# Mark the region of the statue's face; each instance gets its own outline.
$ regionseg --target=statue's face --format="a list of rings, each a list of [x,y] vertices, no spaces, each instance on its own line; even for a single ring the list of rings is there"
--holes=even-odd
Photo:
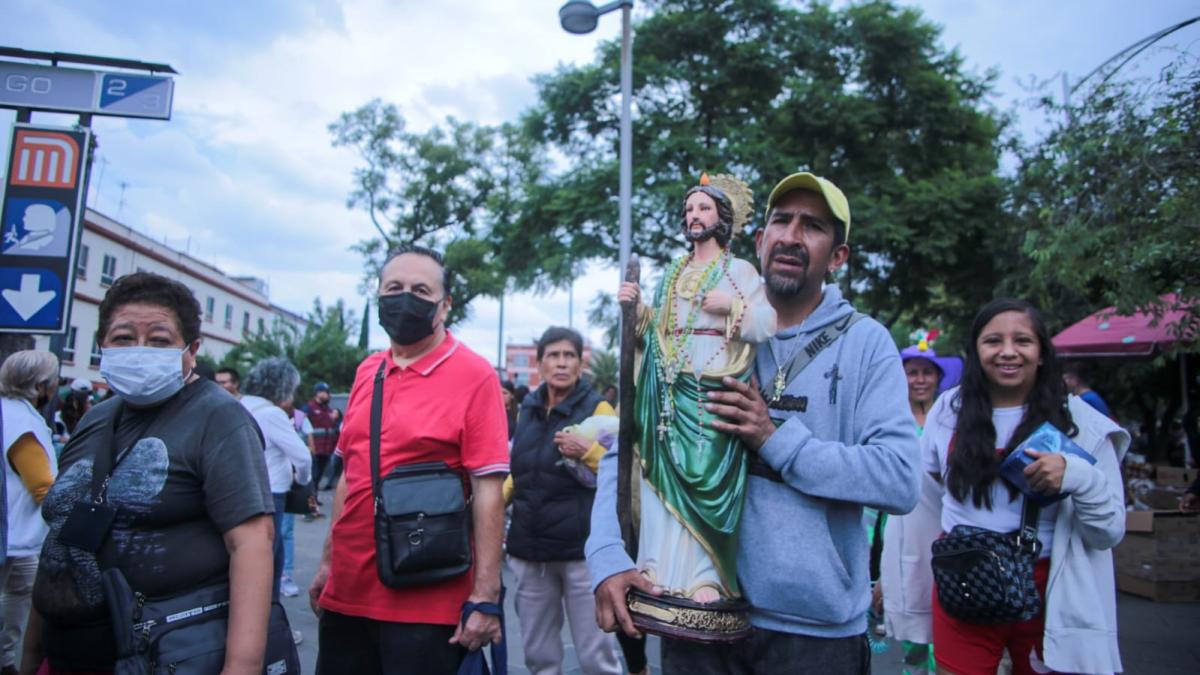
[[[684,209],[684,230],[685,238],[690,242],[702,242],[716,237],[722,248],[728,240],[729,232],[729,225],[721,223],[717,204],[713,197],[703,192],[697,191],[687,197]],[[723,233],[720,237],[717,233]]]
[[[702,192],[695,192],[688,197],[685,204],[685,211],[684,215],[687,234],[694,237],[714,228],[719,223],[719,218],[716,204],[712,197]]]

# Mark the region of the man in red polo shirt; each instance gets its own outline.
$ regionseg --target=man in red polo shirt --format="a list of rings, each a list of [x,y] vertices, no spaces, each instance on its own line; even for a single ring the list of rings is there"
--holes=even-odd
[[[498,381],[490,365],[447,331],[444,324],[452,301],[448,291],[450,274],[435,251],[408,245],[392,253],[382,268],[379,292],[379,320],[391,339],[390,349],[370,356],[359,366],[348,403],[339,445],[345,470],[335,489],[332,525],[309,596],[320,619],[317,675],[348,673],[386,675],[455,673],[466,650],[474,650],[500,638],[499,618],[474,612],[464,628],[458,625],[463,602],[499,602],[503,516],[502,482],[508,471],[507,422]],[[381,476],[398,465],[442,461],[471,476],[474,566],[462,576],[423,586],[395,589],[384,586],[377,575],[369,449],[370,406],[374,377],[384,359],[389,360],[384,384],[380,461]]]

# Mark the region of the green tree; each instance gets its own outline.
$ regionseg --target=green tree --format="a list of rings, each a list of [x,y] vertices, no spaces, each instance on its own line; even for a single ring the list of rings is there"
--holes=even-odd
[[[353,383],[357,367],[368,351],[353,344],[358,320],[341,299],[327,308],[317,299],[302,333],[289,324],[276,320],[270,330],[260,335],[249,335],[225,355],[219,366],[236,368],[244,375],[258,362],[267,357],[283,356],[290,360],[301,373],[301,384],[297,392],[297,399],[306,400],[316,382],[327,382],[334,391],[348,392]]]
[[[305,332],[295,347],[293,360],[302,373],[302,390],[306,396],[317,382],[326,382],[336,391],[348,391],[353,384],[358,365],[368,353],[356,344],[357,320],[340,298],[335,304],[325,307],[316,299]]]
[[[604,340],[605,348],[609,350],[616,348],[619,342],[619,307],[616,301],[615,295],[602,292],[598,292],[591,302],[587,314],[587,318],[590,325],[604,328]]]
[[[806,168],[836,181],[849,195],[853,213],[852,256],[841,282],[862,308],[890,324],[907,315],[919,323],[964,321],[992,291],[1005,269],[981,244],[1000,219],[1003,184],[995,174],[1003,120],[986,105],[992,76],[967,73],[960,55],[939,45],[940,30],[915,11],[887,2],[868,2],[837,10],[816,2],[799,10],[772,0],[662,0],[648,3],[653,12],[638,24],[634,50],[634,251],[660,264],[684,250],[676,221],[681,194],[704,170],[737,173],[755,189],[759,213],[771,184],[788,173]],[[618,43],[602,44],[596,62],[538,78],[539,104],[523,118],[526,132],[569,159],[569,168],[543,180],[549,195],[519,228],[532,241],[543,234],[571,256],[615,259],[617,243]],[[741,237],[738,253],[751,256],[750,237]]]
[[[591,384],[595,390],[602,393],[609,386],[617,386],[619,366],[618,358],[615,352],[603,350],[593,350],[589,366],[591,373]]]
[[[300,338],[300,333],[291,325],[276,319],[264,333],[245,333],[242,341],[227,352],[220,362],[218,367],[231,367],[236,369],[244,376],[256,363],[266,358],[283,356],[294,362],[295,347]]]
[[[370,293],[376,286],[380,267],[390,249],[409,242],[441,249],[448,266],[457,273],[449,291],[455,300],[450,317],[451,324],[466,316],[470,301],[477,295],[495,295],[503,290],[503,275],[496,273],[491,245],[480,237],[482,217],[494,184],[489,163],[495,130],[447,117],[445,127],[435,126],[423,133],[409,132],[398,108],[377,99],[343,115],[328,127],[335,147],[355,148],[364,164],[354,171],[355,186],[346,205],[365,211],[377,235],[358,243],[354,248],[365,257],[364,289]]]
[[[1142,309],[1159,313],[1185,309],[1184,319],[1170,327],[1178,335],[1190,339],[1193,351],[1200,332],[1200,158],[1200,72],[1194,55],[1182,54],[1151,82],[1122,80],[1106,82],[1076,97],[1077,104],[1066,108],[1048,98],[1040,103],[1042,110],[1060,120],[1043,141],[1019,148],[1020,166],[1010,205],[1025,235],[1017,241],[1030,262],[1016,277],[1066,326],[1100,307],[1115,306],[1120,314]]]
[[[1184,53],[1150,80],[1111,79],[1076,94],[1068,107],[1047,96],[1038,103],[1038,109],[1057,122],[1043,139],[1016,147],[1020,163],[1008,203],[1018,234],[1011,239],[1013,271],[999,286],[1010,294],[1031,297],[1043,310],[1054,333],[1103,307],[1114,306],[1119,313],[1183,311],[1183,318],[1167,328],[1180,337],[1174,357],[1160,356],[1148,361],[1119,361],[1094,369],[1092,385],[1104,395],[1120,420],[1139,420],[1149,438],[1151,459],[1166,459],[1167,429],[1182,407],[1178,359],[1187,358],[1194,373],[1200,326],[1200,151],[1200,73],[1194,56]]]
[[[365,352],[369,349],[369,334],[371,309],[371,303],[369,298],[364,303],[363,315],[358,338],[358,345],[359,349]]]

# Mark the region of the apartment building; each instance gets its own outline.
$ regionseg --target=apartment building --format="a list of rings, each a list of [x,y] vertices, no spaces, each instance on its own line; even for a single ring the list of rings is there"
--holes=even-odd
[[[63,376],[68,379],[83,378],[102,385],[99,373],[100,351],[96,337],[99,303],[115,279],[125,274],[141,271],[153,272],[180,281],[193,291],[202,308],[202,344],[200,352],[218,361],[248,334],[261,334],[271,329],[278,321],[303,331],[306,320],[300,315],[270,303],[266,281],[251,277],[233,277],[211,265],[153,239],[96,211],[88,209],[85,214],[81,244],[77,257],[75,290],[68,333],[64,336],[62,348]],[[50,336],[36,336],[36,348],[50,349]]]

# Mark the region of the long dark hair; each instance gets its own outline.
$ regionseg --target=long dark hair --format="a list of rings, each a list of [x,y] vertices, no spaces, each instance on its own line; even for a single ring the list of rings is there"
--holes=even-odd
[[[1051,340],[1042,315],[1033,305],[1023,300],[1005,298],[994,300],[981,309],[974,319],[967,347],[961,386],[950,404],[957,416],[954,446],[949,454],[946,486],[952,496],[962,503],[970,498],[977,508],[992,508],[990,486],[997,477],[1002,458],[1047,420],[1070,436],[1076,435],[1077,431],[1066,405],[1067,395]],[[1041,362],[1037,369],[1035,383],[1026,401],[1026,412],[1002,454],[997,453],[995,428],[992,421],[993,411],[987,378],[983,370],[976,343],[985,326],[997,315],[1012,311],[1021,312],[1029,318],[1039,343]],[[1015,498],[1017,491],[1009,485],[1010,498]]]

